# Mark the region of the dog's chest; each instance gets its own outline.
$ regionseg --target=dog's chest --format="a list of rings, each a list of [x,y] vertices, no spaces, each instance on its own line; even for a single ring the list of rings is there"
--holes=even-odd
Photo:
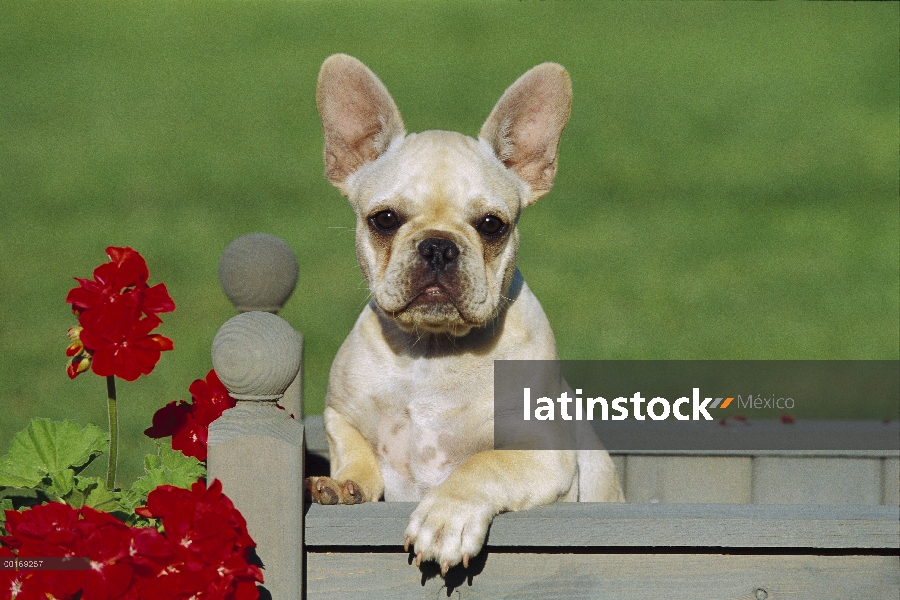
[[[383,475],[385,484],[385,499],[389,501],[418,501],[430,489],[442,483],[456,467],[474,454],[492,448],[493,434],[492,409],[490,400],[478,386],[443,386],[431,379],[432,385],[423,384],[424,380],[404,377],[392,384],[393,392],[372,397],[374,422],[368,436]]]

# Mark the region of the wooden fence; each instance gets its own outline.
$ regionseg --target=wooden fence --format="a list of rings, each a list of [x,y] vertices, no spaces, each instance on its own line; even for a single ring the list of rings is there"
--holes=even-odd
[[[238,403],[210,427],[208,468],[245,516],[265,568],[266,592],[274,599],[379,598],[500,598],[721,599],[774,600],[785,598],[897,599],[900,595],[900,454],[896,451],[793,451],[641,452],[613,454],[628,502],[622,504],[564,503],[498,516],[490,528],[485,551],[465,570],[456,566],[442,579],[435,564],[424,563],[419,570],[402,548],[405,527],[415,504],[379,502],[354,506],[302,505],[303,474],[327,474],[328,451],[320,416],[302,417],[300,361],[303,339],[278,317],[262,312],[248,312],[225,324],[214,342],[214,367]],[[291,290],[256,294],[274,276],[258,266],[273,256],[271,235],[237,239],[223,257],[220,278],[239,310],[255,308],[249,297],[267,312],[277,312]],[[296,277],[296,267],[283,252],[277,278]],[[860,424],[884,436],[884,423]],[[245,271],[239,276],[228,270],[236,264]],[[276,408],[277,399],[291,407],[287,411]],[[260,279],[254,286],[243,283],[256,275]]]

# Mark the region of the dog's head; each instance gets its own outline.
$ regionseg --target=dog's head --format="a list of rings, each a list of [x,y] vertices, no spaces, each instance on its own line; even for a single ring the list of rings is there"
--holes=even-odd
[[[532,68],[507,89],[483,125],[478,140],[454,132],[432,131],[407,135],[399,111],[384,85],[363,63],[347,55],[333,55],[324,62],[318,79],[317,102],[324,130],[326,177],[347,197],[357,214],[356,247],[358,260],[377,307],[405,330],[461,336],[495,318],[509,301],[505,298],[515,271],[518,242],[517,222],[521,211],[549,191],[557,168],[558,143],[569,114],[572,88],[566,70],[551,62]]]

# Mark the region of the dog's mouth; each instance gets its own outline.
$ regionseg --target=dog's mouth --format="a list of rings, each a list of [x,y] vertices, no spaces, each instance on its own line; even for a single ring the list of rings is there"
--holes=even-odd
[[[452,298],[445,288],[438,283],[434,283],[426,287],[409,303],[408,308],[417,305],[442,304],[452,303]]]
[[[482,322],[472,318],[465,310],[467,304],[463,292],[455,281],[444,281],[435,277],[429,277],[410,289],[411,300],[398,309],[391,310],[381,306],[384,313],[396,322],[405,330],[410,332],[447,333],[455,337],[465,335],[475,326],[480,326]]]

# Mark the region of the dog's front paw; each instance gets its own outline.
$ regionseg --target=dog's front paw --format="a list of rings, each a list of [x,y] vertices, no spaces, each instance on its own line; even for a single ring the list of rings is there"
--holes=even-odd
[[[331,478],[319,476],[306,478],[304,485],[310,500],[316,503],[325,505],[344,504],[358,504],[365,501],[361,488],[357,484],[350,480],[338,482]]]
[[[471,557],[477,555],[482,548],[490,523],[496,512],[489,502],[451,492],[438,487],[427,494],[413,513],[406,531],[405,548],[408,552],[411,544],[414,548],[417,567],[424,560],[435,560],[440,566],[442,575],[446,574],[449,568],[461,562],[467,567]]]

